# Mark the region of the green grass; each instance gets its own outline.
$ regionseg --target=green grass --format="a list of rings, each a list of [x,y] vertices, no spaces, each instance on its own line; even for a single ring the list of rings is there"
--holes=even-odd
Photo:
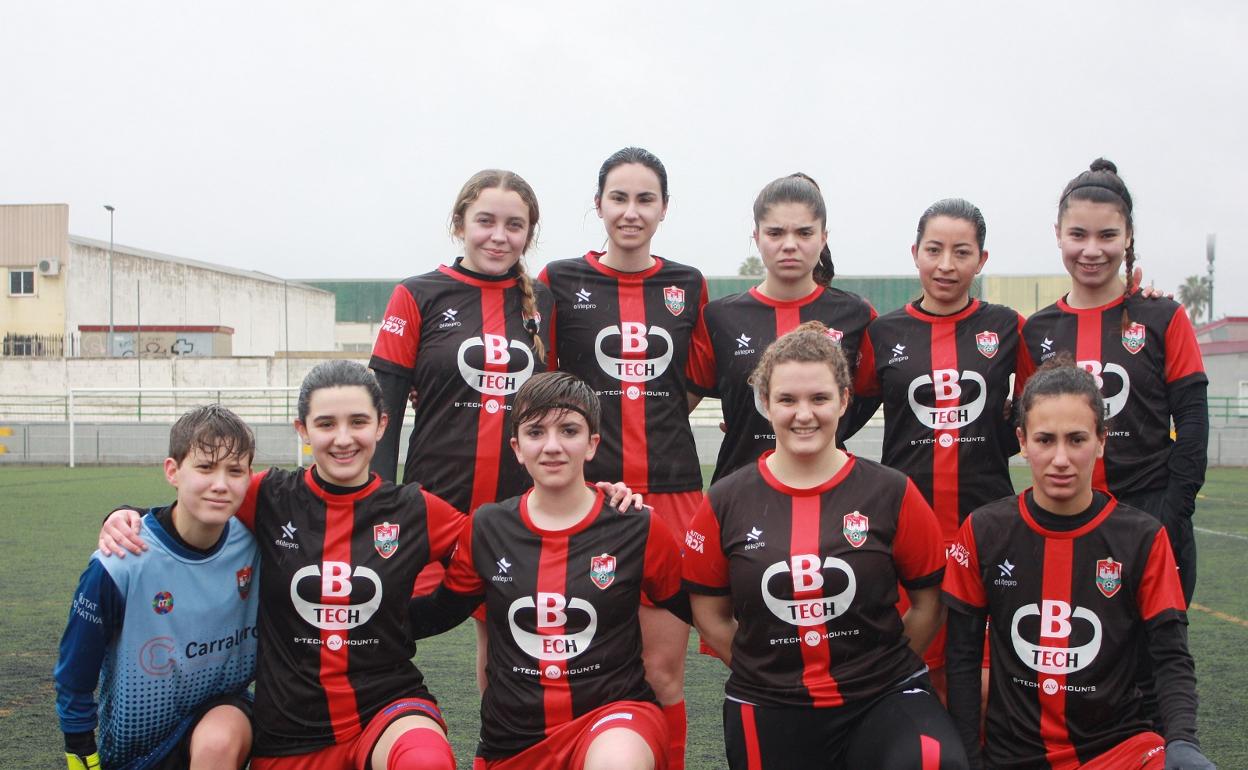
[[[105,467],[77,469],[9,466],[0,471],[0,679],[0,768],[49,768],[63,765],[51,677],[71,595],[94,544],[98,527],[106,511],[120,501],[155,504],[173,497],[158,468]],[[1197,533],[1201,570],[1191,619],[1190,644],[1196,661],[1201,700],[1200,729],[1202,743],[1209,757],[1222,768],[1248,768],[1248,738],[1243,729],[1248,677],[1248,594],[1238,584],[1248,576],[1248,542],[1221,534]],[[471,628],[467,625],[421,644],[416,657],[445,710],[460,767],[470,767],[478,723]],[[689,769],[723,767],[720,709],[725,670],[718,661],[695,653],[691,643],[686,682],[689,729]],[[1197,527],[1248,538],[1248,524],[1237,501],[1248,500],[1248,470],[1213,469],[1198,504]]]

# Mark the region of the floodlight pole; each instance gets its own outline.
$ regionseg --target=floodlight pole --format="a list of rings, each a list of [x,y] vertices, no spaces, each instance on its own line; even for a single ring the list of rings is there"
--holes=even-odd
[[[1207,243],[1206,247],[1207,255],[1207,287],[1208,291],[1207,314],[1207,322],[1212,322],[1214,317],[1214,309],[1213,305],[1214,295],[1214,270],[1216,243],[1216,234],[1212,233],[1207,235]]]
[[[109,322],[107,340],[107,357],[112,357],[114,346],[114,313],[113,290],[113,263],[114,241],[114,214],[115,208],[111,205],[105,203],[104,208],[109,212],[110,224],[110,232],[108,266],[109,316]]]

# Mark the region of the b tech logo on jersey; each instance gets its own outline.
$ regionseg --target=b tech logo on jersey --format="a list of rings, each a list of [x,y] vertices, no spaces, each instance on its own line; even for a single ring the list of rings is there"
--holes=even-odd
[[[919,422],[931,429],[957,429],[971,424],[978,419],[984,408],[987,395],[986,383],[982,375],[970,369],[959,372],[955,369],[936,369],[929,375],[923,375],[910,382],[907,394],[912,411]],[[963,383],[973,383],[976,387],[975,399],[969,404],[960,404],[963,393]],[[923,399],[931,399],[932,403],[921,403],[919,390],[924,388]],[[958,402],[952,406],[941,406],[941,402]]]
[[[1013,616],[1010,633],[1016,655],[1028,667],[1040,673],[1055,675],[1072,674],[1091,665],[1100,649],[1102,634],[1101,622],[1096,614],[1086,608],[1073,608],[1065,601],[1045,600],[1038,604],[1034,603],[1021,606]],[[1038,618],[1038,622],[1032,622],[1030,618]]]
[[[475,390],[485,395],[504,396],[515,393],[532,374],[534,367],[533,353],[525,343],[494,334],[485,334],[465,339],[459,346],[457,357],[460,375],[467,384]],[[523,365],[516,369],[513,362],[518,359]]]
[[[820,625],[845,613],[851,605],[856,592],[856,578],[851,566],[843,560],[836,557],[821,558],[818,554],[798,554],[785,561],[775,562],[765,570],[761,579],[761,594],[766,607],[781,621],[798,626]],[[776,595],[773,588],[773,579],[785,573],[790,577],[789,585],[791,592],[790,596]],[[830,582],[825,573],[832,570],[837,580],[829,590],[840,590],[832,595],[824,589]]]
[[[615,581],[617,561],[615,557],[607,553],[592,557],[589,574],[591,581],[599,590],[604,590]]]
[[[1146,328],[1141,324],[1133,322],[1122,332],[1122,343],[1124,348],[1130,353],[1134,355],[1141,351],[1145,346],[1146,342]]]
[[[976,334],[975,338],[978,352],[989,359],[994,358],[999,349],[999,336],[994,332],[986,330]]]
[[[236,571],[236,585],[238,593],[241,599],[246,600],[249,595],[252,583],[253,573],[253,567],[247,566]]]
[[[384,559],[389,559],[397,550],[400,524],[385,523],[373,526],[375,551]]]
[[[368,622],[380,606],[383,595],[383,585],[377,573],[369,568],[361,566],[352,567],[348,562],[327,561],[319,565],[308,565],[296,571],[291,580],[290,597],[292,604],[300,618],[310,625],[323,630],[337,631],[351,629]],[[362,603],[350,603],[357,580],[364,580],[371,584],[371,589],[365,592],[370,597]],[[321,599],[347,599],[340,603],[323,603],[306,599],[301,593],[301,588]]]
[[[1130,380],[1128,372],[1121,365],[1114,363],[1105,363],[1095,360],[1080,360],[1077,365],[1092,374],[1098,387],[1102,393],[1106,419],[1114,417],[1122,411],[1128,400],[1130,393]],[[1120,386],[1116,394],[1110,395],[1106,391],[1105,375],[1112,375],[1119,380]]]
[[[520,649],[533,658],[546,661],[566,660],[575,657],[589,648],[597,628],[597,614],[591,602],[575,597],[569,599],[558,592],[538,592],[536,596],[523,596],[513,601],[508,610],[508,623],[514,640]],[[522,626],[533,627],[537,633],[527,630]],[[579,627],[579,631],[569,630]]]
[[[647,328],[645,324],[633,322],[624,322],[600,330],[596,336],[594,348],[597,361],[603,372],[622,382],[639,383],[646,382],[663,374],[670,364],[674,351],[674,342],[665,328],[654,324]],[[613,337],[619,337],[620,359],[609,354],[604,349],[604,342]],[[660,339],[664,345],[662,353],[656,357],[650,357],[652,337]]]
[[[1099,591],[1107,598],[1112,598],[1120,589],[1122,585],[1121,577],[1122,569],[1122,564],[1111,558],[1098,560],[1096,567],[1096,584]]]

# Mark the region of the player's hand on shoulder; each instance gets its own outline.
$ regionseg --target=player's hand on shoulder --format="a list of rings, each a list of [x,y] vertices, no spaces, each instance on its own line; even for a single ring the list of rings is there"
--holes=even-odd
[[[1203,754],[1198,746],[1191,742],[1184,740],[1175,740],[1166,745],[1164,770],[1216,770],[1216,766]]]
[[[1156,288],[1151,282],[1147,287],[1143,286],[1143,268],[1136,266],[1132,274],[1132,285],[1138,287],[1140,296],[1145,299],[1174,299],[1174,294],[1165,292]]]
[[[101,529],[98,540],[98,548],[103,555],[113,555],[124,559],[127,551],[139,556],[149,547],[139,535],[141,524],[141,514],[132,508],[124,507],[114,510],[106,519]]]
[[[643,502],[642,495],[634,493],[623,481],[613,483],[600,481],[595,484],[596,488],[602,491],[607,498],[608,505],[616,508],[622,512],[627,512],[631,510],[641,510],[646,507]]]

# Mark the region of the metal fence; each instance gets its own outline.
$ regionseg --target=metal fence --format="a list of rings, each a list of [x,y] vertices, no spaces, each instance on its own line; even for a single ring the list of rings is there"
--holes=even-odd
[[[80,355],[80,338],[78,334],[62,335],[49,335],[6,333],[0,345],[0,355],[7,357],[42,358],[74,358]]]

